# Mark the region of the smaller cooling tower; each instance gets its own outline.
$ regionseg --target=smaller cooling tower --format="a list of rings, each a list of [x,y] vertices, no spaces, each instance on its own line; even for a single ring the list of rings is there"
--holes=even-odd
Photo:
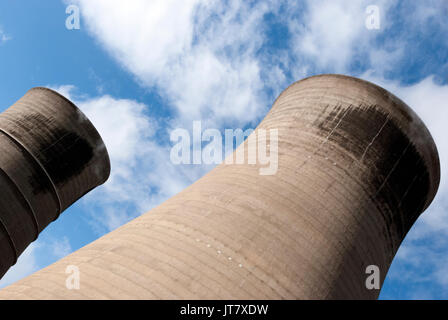
[[[108,154],[102,139],[90,121],[73,103],[54,91],[38,87],[30,90],[16,103],[0,115],[0,279],[15,262],[29,244],[35,240],[43,229],[58,217],[67,208],[86,193],[107,180],[110,172],[110,164]]]

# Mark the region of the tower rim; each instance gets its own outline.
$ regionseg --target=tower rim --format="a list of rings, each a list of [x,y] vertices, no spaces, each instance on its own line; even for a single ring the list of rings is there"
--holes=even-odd
[[[425,205],[423,211],[429,207],[436,195],[440,184],[441,174],[440,158],[437,146],[429,130],[426,125],[417,113],[405,102],[394,94],[373,82],[348,75],[333,73],[320,74],[312,75],[294,82],[281,92],[274,102],[272,107],[268,113],[271,113],[278,101],[293,88],[307,82],[323,79],[332,79],[336,78],[341,80],[341,86],[343,81],[348,81],[361,88],[366,87],[375,90],[385,97],[385,100],[392,100],[395,110],[387,110],[386,105],[378,105],[379,108],[387,112],[392,112],[402,116],[395,116],[392,120],[396,122],[403,132],[407,135],[421,157],[429,173],[430,187]]]

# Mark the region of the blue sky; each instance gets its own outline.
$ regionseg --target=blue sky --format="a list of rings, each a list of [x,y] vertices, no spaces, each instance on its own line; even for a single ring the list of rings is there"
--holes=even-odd
[[[72,206],[40,235],[0,283],[4,286],[50,264],[162,202],[196,180],[212,168],[208,166],[174,166],[169,162],[170,131],[177,126],[191,130],[192,120],[203,120],[203,126],[222,129],[255,127],[264,116],[278,94],[293,81],[318,73],[342,73],[356,76],[378,83],[402,98],[422,117],[436,140],[442,163],[442,183],[435,201],[414,226],[400,249],[384,284],[381,299],[448,299],[448,191],[447,174],[448,146],[445,123],[448,118],[448,3],[442,0],[408,1],[389,0],[279,1],[268,0],[248,1],[153,0],[117,1],[106,0],[36,1],[2,0],[0,4],[0,107],[3,111],[33,86],[46,86],[56,89],[74,101],[91,119],[105,140],[112,160],[112,175],[108,182]],[[68,30],[65,25],[66,6],[74,3],[81,9],[80,30]],[[380,29],[368,30],[365,25],[368,5],[377,5],[380,15]]]

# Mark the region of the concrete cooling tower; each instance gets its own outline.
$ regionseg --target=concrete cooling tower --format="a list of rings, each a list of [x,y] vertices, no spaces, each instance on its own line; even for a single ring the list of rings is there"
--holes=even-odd
[[[290,86],[278,97],[269,113],[254,132],[255,138],[260,130],[278,129],[278,171],[272,175],[260,175],[261,164],[230,164],[223,163],[192,185],[156,208],[46,268],[0,291],[1,299],[375,299],[380,291],[366,287],[367,267],[373,265],[379,267],[381,284],[402,241],[420,214],[428,207],[435,195],[439,184],[439,161],[436,147],[426,127],[413,111],[395,96],[372,83],[341,75],[322,75],[305,79]],[[104,180],[108,168],[95,175],[84,157],[72,164],[52,170],[58,162],[52,161],[41,175],[54,183],[59,193],[62,208],[93,186]],[[40,204],[49,203],[58,208],[51,211],[43,208],[46,224],[60,212],[52,183],[38,195],[47,199],[36,201],[30,193],[25,198]],[[41,167],[30,163],[41,154],[36,151],[31,159],[7,133],[2,139],[24,159],[19,162],[21,168],[38,171]],[[36,235],[38,230],[25,209],[22,216],[24,229],[17,230],[19,243],[30,242]],[[21,105],[54,107],[45,91],[31,91]],[[66,286],[68,266],[79,268],[79,290]],[[8,119],[22,114],[15,128],[32,121],[46,122],[39,116],[26,118],[27,109],[21,108],[11,114]],[[14,198],[24,193],[12,193],[13,184],[4,176],[4,181],[13,203],[25,207],[28,203]],[[16,138],[26,146],[33,146],[39,137],[19,134]],[[62,133],[44,139],[48,144],[36,146],[36,150],[48,150]],[[13,250],[4,244],[1,252],[10,250],[8,264],[13,263]],[[237,150],[253,148],[248,138]],[[31,186],[38,183],[24,179],[16,185]],[[93,129],[87,125],[87,145],[96,145],[89,140]],[[42,162],[59,154],[50,151]],[[58,103],[73,108],[62,99],[54,97]],[[69,130],[78,132],[84,128],[80,125]],[[95,164],[107,163],[103,155]],[[273,143],[268,134],[266,140],[268,147]],[[24,173],[13,165],[9,170]],[[2,162],[9,162],[3,151]],[[65,184],[75,176],[76,182]],[[1,128],[7,128],[2,118]]]
[[[109,175],[110,167],[108,155],[103,142],[94,127],[75,105],[54,91],[44,88],[33,88],[12,106],[0,115],[0,278],[16,262],[18,257],[30,243],[34,241],[42,230],[59,216],[64,210],[90,190],[106,181]]]

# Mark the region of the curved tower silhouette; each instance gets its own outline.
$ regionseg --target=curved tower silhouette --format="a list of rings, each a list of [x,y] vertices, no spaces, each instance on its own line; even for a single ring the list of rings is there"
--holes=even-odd
[[[341,75],[321,75],[298,81],[283,91],[253,135],[261,129],[278,129],[278,169],[275,175],[260,175],[261,164],[221,164],[198,181],[156,208],[52,265],[0,291],[0,298],[75,299],[368,299],[378,298],[379,290],[366,289],[366,268],[371,265],[378,265],[382,283],[398,247],[417,218],[430,204],[436,193],[439,181],[439,162],[436,147],[426,127],[413,111],[394,95],[369,82]],[[71,265],[78,266],[80,273],[80,290],[68,290],[66,268]],[[238,148],[251,148],[247,140]]]
[[[57,219],[64,210],[90,190],[106,181],[109,175],[110,167],[108,154],[101,138],[91,123],[72,102],[50,89],[37,87],[30,90],[22,98],[0,115],[0,279],[16,261],[18,257],[49,223]]]

